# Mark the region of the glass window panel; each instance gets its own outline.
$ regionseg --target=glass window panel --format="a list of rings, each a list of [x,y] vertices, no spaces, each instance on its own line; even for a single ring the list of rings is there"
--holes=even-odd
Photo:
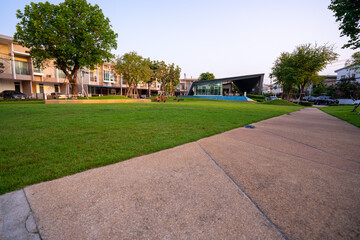
[[[15,68],[16,74],[24,75],[28,75],[28,63],[26,62],[19,61],[15,61]]]

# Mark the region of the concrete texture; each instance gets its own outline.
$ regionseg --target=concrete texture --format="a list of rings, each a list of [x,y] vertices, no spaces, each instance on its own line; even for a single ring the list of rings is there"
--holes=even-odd
[[[360,129],[355,126],[338,119],[315,108],[307,108],[300,111],[279,117],[274,118],[254,124],[253,125],[276,136],[280,136],[321,150],[333,155],[353,161],[360,162]]]
[[[252,124],[256,128],[240,128],[160,152],[136,158],[123,162],[28,187],[24,190],[33,211],[35,219],[26,213],[30,212],[30,208],[23,209],[25,196],[22,190],[0,196],[0,225],[3,235],[26,228],[28,233],[40,231],[42,239],[283,239],[360,239],[360,129],[316,109],[307,108],[300,111]],[[20,212],[21,224],[5,224],[4,217],[13,212]],[[23,199],[21,205],[15,202],[7,199]]]
[[[13,240],[17,239],[26,240],[40,240],[36,224],[33,218],[31,210],[23,190],[21,190],[8,193],[0,196],[0,240]]]
[[[290,239],[360,239],[360,187],[359,163],[355,161],[360,152],[359,146],[360,142],[360,129],[340,120],[323,113],[316,109],[305,109],[298,112],[267,120],[254,124],[255,129],[240,128],[215,136],[200,140],[199,143],[224,170],[280,229]],[[323,138],[330,143],[315,141]]]
[[[190,143],[178,147],[105,167],[88,171],[61,179],[28,187],[25,190],[35,214],[43,239],[266,239],[281,239],[282,235],[277,230],[258,210],[253,204],[227,177],[209,158],[196,143]]]

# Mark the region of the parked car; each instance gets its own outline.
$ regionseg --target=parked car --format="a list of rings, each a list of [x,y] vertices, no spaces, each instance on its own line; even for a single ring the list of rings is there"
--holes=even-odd
[[[311,102],[316,102],[314,101],[318,98],[317,97],[311,96],[306,96],[302,98],[304,99],[303,100]]]
[[[275,100],[276,99],[280,99],[278,97],[274,96],[270,96],[265,99],[268,101]]]
[[[6,90],[0,93],[0,97],[1,97],[5,99],[27,99],[28,97],[28,96],[18,91],[10,90]]]
[[[327,96],[319,96],[314,102],[315,105],[323,105],[334,104],[338,104],[338,100],[331,98]]]

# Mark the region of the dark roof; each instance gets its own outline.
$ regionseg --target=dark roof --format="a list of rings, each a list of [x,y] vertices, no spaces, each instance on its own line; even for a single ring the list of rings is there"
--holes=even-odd
[[[209,80],[197,81],[192,84],[195,85],[202,83],[210,82],[215,81],[219,81],[223,82],[228,81],[235,81],[248,79],[251,78],[262,77],[266,74],[260,73],[262,74],[257,74],[247,75],[231,77],[225,78],[221,78]]]
[[[232,82],[236,85],[239,90],[244,92],[256,94],[261,94],[262,90],[263,79],[265,74],[261,73],[262,74],[257,74],[238,76],[225,78],[221,78],[210,80],[199,81],[193,82],[188,92],[188,95],[192,95],[194,94],[193,90],[193,87],[196,86],[205,84],[213,82]]]

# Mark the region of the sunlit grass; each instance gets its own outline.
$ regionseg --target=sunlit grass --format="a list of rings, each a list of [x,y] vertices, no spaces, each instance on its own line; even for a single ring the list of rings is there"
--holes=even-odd
[[[22,188],[28,185],[57,178],[101,166],[125,160],[133,157],[158,151],[196,140],[265,119],[298,110],[298,106],[277,106],[261,104],[246,104],[237,102],[215,101],[190,101],[178,102],[170,100],[166,103],[141,103],[87,104],[53,105],[37,104],[0,104],[0,194]]]

